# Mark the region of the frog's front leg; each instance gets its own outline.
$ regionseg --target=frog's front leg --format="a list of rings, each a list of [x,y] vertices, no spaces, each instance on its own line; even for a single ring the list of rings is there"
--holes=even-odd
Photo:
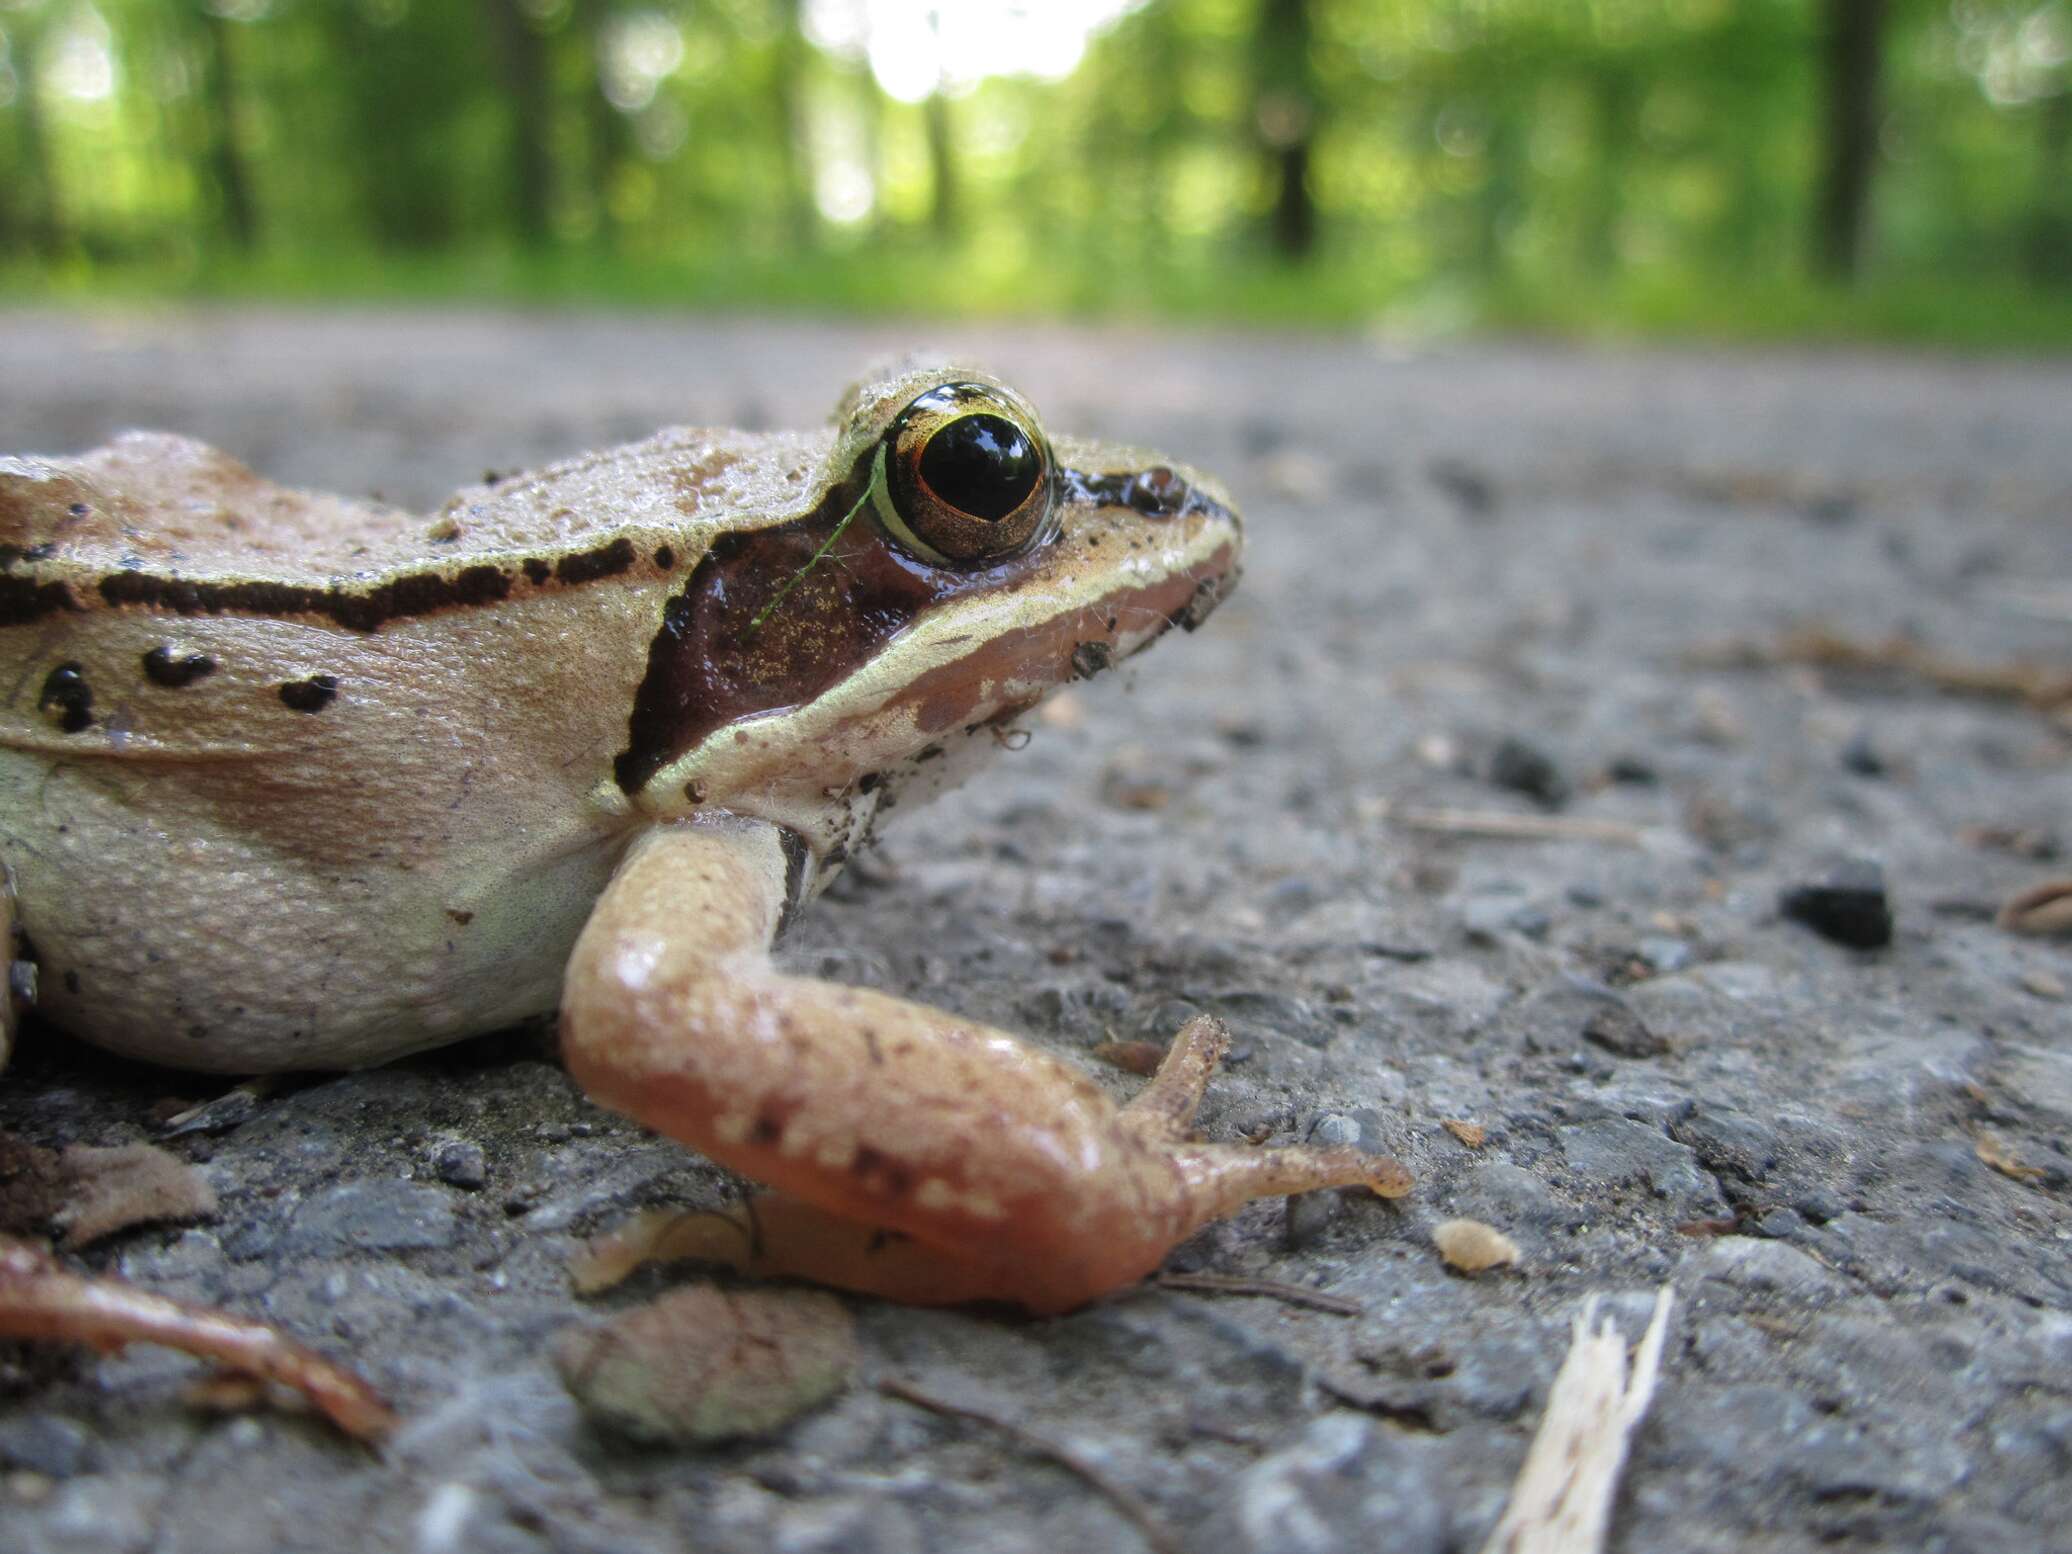
[[[997,1030],[889,995],[777,972],[767,952],[786,903],[786,859],[776,827],[717,819],[659,828],[636,843],[596,907],[572,955],[564,992],[563,1037],[567,1066],[592,1096],[775,1188],[754,1205],[752,1267],[926,1304],[1001,1299],[1041,1312],[1063,1311],[1149,1274],[1182,1237],[1254,1198],[1350,1184],[1400,1196],[1411,1182],[1399,1163],[1350,1149],[1261,1149],[1189,1142],[1186,1130],[1226,1038],[1213,1021],[1192,1022],[1136,1104],[1120,1109],[1085,1074]]]

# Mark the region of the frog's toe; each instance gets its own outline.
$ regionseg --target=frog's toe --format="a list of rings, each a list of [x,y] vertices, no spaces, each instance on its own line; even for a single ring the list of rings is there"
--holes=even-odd
[[[1120,1122],[1148,1142],[1185,1140],[1209,1082],[1230,1047],[1228,1028],[1211,1016],[1195,1016],[1179,1030],[1150,1082],[1120,1112]]]

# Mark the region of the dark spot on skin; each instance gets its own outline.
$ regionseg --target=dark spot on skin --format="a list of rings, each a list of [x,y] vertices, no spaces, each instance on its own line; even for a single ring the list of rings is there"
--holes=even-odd
[[[864,774],[858,779],[857,786],[859,792],[863,794],[870,794],[883,784],[884,779],[881,773],[870,772]]]
[[[1188,602],[1170,617],[1170,623],[1191,633],[1206,621],[1218,605],[1234,578],[1207,578],[1198,584]]]
[[[63,977],[63,982],[67,992],[72,995],[78,995],[81,990],[81,980],[76,970],[67,970]]]
[[[859,1146],[851,1163],[851,1170],[866,1190],[887,1198],[905,1197],[914,1187],[913,1171],[894,1159],[869,1146]]]
[[[74,502],[67,507],[68,515],[74,518],[83,518],[89,515],[92,509],[86,502]]]
[[[60,730],[69,734],[83,731],[92,725],[93,693],[78,662],[68,662],[55,667],[45,679],[38,700],[38,710],[53,714]]]
[[[540,558],[527,558],[521,566],[527,579],[536,586],[545,584],[554,573],[551,564]]]
[[[783,1127],[770,1115],[764,1113],[758,1115],[753,1122],[749,1135],[749,1142],[754,1145],[767,1146],[776,1144],[782,1137]]]
[[[875,1031],[865,1027],[860,1033],[866,1045],[870,1060],[873,1066],[883,1066],[885,1059]]]
[[[142,665],[145,675],[153,684],[166,688],[183,688],[214,672],[218,665],[211,656],[197,653],[178,657],[170,646],[161,645],[146,652],[142,657]]]
[[[913,758],[914,764],[919,765],[941,757],[945,753],[943,745],[938,744],[930,744],[915,754]]]
[[[78,605],[67,585],[58,581],[41,582],[30,576],[0,575],[0,626],[27,624],[54,613],[76,610]],[[25,554],[19,552],[0,563],[10,567]]]
[[[279,688],[280,699],[289,709],[306,714],[318,713],[335,698],[339,682],[329,674],[319,674],[302,681],[284,683]]]
[[[563,557],[556,567],[556,578],[564,584],[582,584],[623,573],[632,567],[637,556],[631,540],[622,536],[606,545],[593,550]]]
[[[654,554],[654,562],[657,567],[665,572],[674,568],[676,557],[672,547],[665,545],[658,548]]]
[[[840,842],[828,850],[824,860],[825,869],[832,871],[841,867],[846,861],[848,854],[848,848]]]
[[[1114,650],[1110,643],[1099,641],[1089,641],[1078,644],[1073,651],[1070,661],[1074,677],[1080,679],[1090,679],[1110,667],[1114,661]]]
[[[210,1033],[209,1029],[205,1024],[195,1023],[188,1027],[185,1033],[189,1040],[198,1041],[206,1040]]]
[[[471,911],[452,909],[445,909],[445,915],[458,926],[465,926],[472,922],[475,914]]]

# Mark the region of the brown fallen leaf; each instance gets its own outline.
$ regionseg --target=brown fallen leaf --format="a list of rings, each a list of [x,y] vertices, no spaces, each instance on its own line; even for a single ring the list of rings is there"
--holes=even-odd
[[[1981,1132],[1975,1143],[1975,1155],[1983,1163],[2004,1175],[2019,1181],[2033,1181],[2045,1178],[2049,1173],[2042,1168],[2021,1163],[2014,1154],[2012,1148],[1994,1134]]]
[[[1148,1078],[1156,1072],[1168,1049],[1167,1044],[1141,1040],[1115,1040],[1101,1043],[1092,1049],[1093,1057],[1131,1074]]]
[[[139,1142],[110,1147],[72,1146],[61,1152],[58,1165],[66,1183],[66,1201],[53,1220],[64,1231],[67,1247],[80,1248],[137,1224],[212,1218],[218,1206],[214,1191],[196,1168],[157,1146]]]
[[[588,1416],[628,1436],[654,1442],[700,1444],[770,1434],[847,1388],[859,1357],[853,1316],[837,1298],[821,1291],[786,1289],[723,1290],[708,1284],[678,1289],[600,1326],[569,1329],[555,1343],[555,1361],[565,1385]]]
[[[64,1205],[66,1188],[57,1153],[32,1144],[11,1133],[0,1132],[0,1236],[41,1234]]]
[[[1486,1129],[1478,1123],[1461,1119],[1442,1119],[1441,1126],[1468,1149],[1481,1149],[1488,1138]]]

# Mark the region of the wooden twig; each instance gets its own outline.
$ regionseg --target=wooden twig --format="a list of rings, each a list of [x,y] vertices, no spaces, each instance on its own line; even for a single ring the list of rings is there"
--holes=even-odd
[[[1349,1298],[1293,1284],[1204,1273],[1160,1273],[1150,1281],[1153,1287],[1183,1291],[1267,1297],[1339,1315],[1356,1316],[1365,1311],[1362,1304]]]
[[[0,1237],[0,1336],[75,1342],[110,1351],[135,1341],[161,1344],[293,1389],[347,1435],[371,1443],[386,1439],[397,1423],[394,1415],[365,1381],[266,1325],[154,1295],[114,1279],[88,1277],[70,1272],[40,1248]]]
[[[1626,1344],[1611,1322],[1596,1323],[1597,1297],[1588,1297],[1573,1321],[1571,1346],[1550,1390],[1543,1418],[1516,1481],[1509,1504],[1484,1547],[1483,1554],[1598,1554],[1603,1549],[1614,1489],[1633,1433],[1651,1400],[1672,1303],[1673,1289],[1666,1285],[1658,1292],[1652,1318],[1628,1368]]]
[[[1646,839],[1646,828],[1628,823],[1582,817],[1444,808],[1431,810],[1408,810],[1391,817],[1395,823],[1421,831],[1512,840],[1577,840],[1641,847]]]
[[[971,1407],[938,1398],[899,1378],[884,1378],[878,1383],[879,1391],[941,1416],[972,1421],[999,1431],[1033,1454],[1049,1459],[1078,1477],[1106,1499],[1137,1528],[1154,1554],[1182,1554],[1179,1542],[1141,1498],[1067,1446],[1044,1437],[1011,1420]]]

